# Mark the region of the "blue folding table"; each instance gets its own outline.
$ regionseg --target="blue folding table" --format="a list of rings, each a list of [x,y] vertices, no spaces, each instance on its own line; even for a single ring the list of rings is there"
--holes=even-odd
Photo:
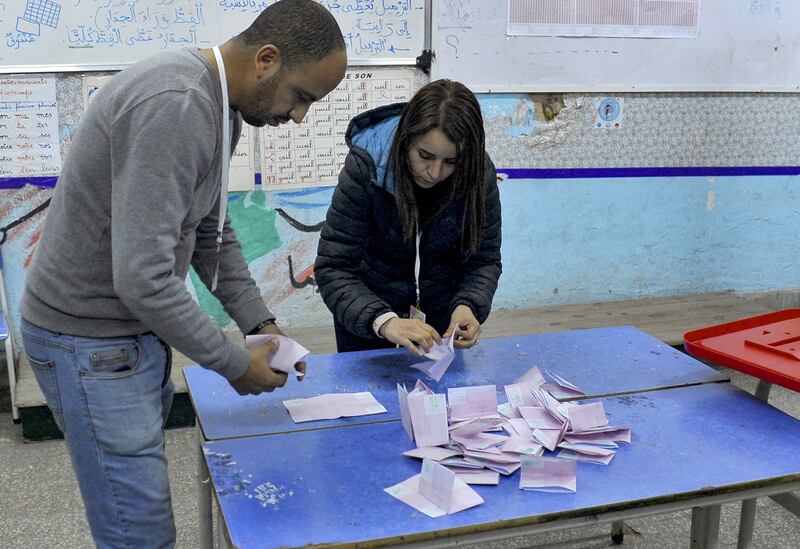
[[[457,351],[455,358],[439,384],[408,365],[421,361],[404,349],[392,349],[312,356],[308,364],[307,379],[300,383],[290,379],[287,386],[272,393],[242,397],[219,375],[196,365],[183,368],[188,388],[204,441],[399,419],[396,383],[404,383],[410,391],[417,379],[421,379],[435,391],[442,392],[448,387],[510,384],[533,366],[555,371],[585,391],[588,397],[644,391],[728,380],[728,376],[709,367],[636,328],[624,326],[480,340],[480,345],[466,351]],[[387,414],[294,424],[281,401],[329,393],[361,392],[370,391],[387,409]]]
[[[455,360],[438,384],[408,366],[419,360],[403,349],[393,349],[313,356],[309,359],[307,379],[301,383],[290,380],[287,386],[272,393],[243,397],[237,394],[221,376],[198,366],[184,367],[184,374],[197,419],[198,447],[198,482],[201,540],[203,548],[212,544],[211,497],[201,446],[206,441],[294,432],[399,420],[396,383],[405,383],[409,390],[417,379],[423,379],[434,391],[445,392],[448,387],[496,384],[501,392],[503,384],[511,384],[532,366],[555,371],[592,396],[631,393],[725,381],[729,378],[636,328],[623,326],[481,340],[480,345],[465,351],[457,351]],[[328,393],[370,391],[387,410],[386,414],[294,424],[281,401]]]
[[[234,547],[257,548],[401,543],[416,547],[450,547],[563,528],[623,520],[693,507],[692,546],[716,547],[720,504],[752,497],[787,493],[800,487],[800,422],[728,383],[695,386],[605,398],[603,402],[611,424],[631,427],[633,436],[631,445],[623,445],[608,466],[578,462],[576,494],[555,494],[519,490],[519,472],[501,479],[499,486],[474,486],[486,503],[463,512],[432,520],[382,491],[420,472],[420,461],[400,455],[412,446],[399,421],[206,442],[205,454],[226,527]]]

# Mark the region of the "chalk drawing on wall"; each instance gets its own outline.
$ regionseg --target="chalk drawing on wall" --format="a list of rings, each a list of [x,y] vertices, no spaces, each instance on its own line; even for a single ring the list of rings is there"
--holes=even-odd
[[[319,233],[323,224],[319,219],[324,219],[332,192],[332,188],[312,188],[293,191],[277,192],[254,191],[229,195],[229,214],[251,272],[261,291],[265,301],[281,320],[291,315],[307,317],[314,311],[316,316],[327,314],[317,292],[313,269]],[[219,302],[207,289],[193,268],[186,284],[200,306],[220,327],[233,329],[231,319]]]

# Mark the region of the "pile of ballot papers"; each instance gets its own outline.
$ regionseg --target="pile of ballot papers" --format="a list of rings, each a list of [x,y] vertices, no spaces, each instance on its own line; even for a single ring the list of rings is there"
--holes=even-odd
[[[557,399],[581,397],[585,393],[556,374],[548,371],[549,383],[537,367],[533,367],[514,383],[504,387],[508,402],[498,405],[496,385],[449,388],[446,395],[435,393],[420,380],[411,392],[398,383],[398,394],[403,428],[417,447],[403,455],[424,460],[421,473],[385,491],[430,516],[439,516],[468,508],[484,502],[468,484],[497,485],[501,475],[508,476],[521,469],[519,489],[571,493],[576,491],[576,461],[607,465],[612,461],[619,443],[630,443],[630,428],[610,426],[601,401],[587,403],[561,402]]]

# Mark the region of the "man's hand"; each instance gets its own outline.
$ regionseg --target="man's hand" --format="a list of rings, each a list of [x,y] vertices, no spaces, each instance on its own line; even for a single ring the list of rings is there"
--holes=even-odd
[[[405,319],[397,317],[391,319],[383,324],[380,329],[381,335],[389,341],[404,347],[417,356],[419,356],[430,351],[434,343],[441,344],[441,338],[433,327],[417,319]],[[422,346],[422,352],[416,345]]]
[[[272,340],[263,345],[249,350],[250,354],[250,362],[244,375],[235,380],[229,381],[230,385],[241,395],[257,395],[263,392],[272,392],[275,388],[284,386],[287,379],[287,374],[269,369],[268,358],[279,348],[279,344],[276,340]]]
[[[266,326],[257,332],[259,334],[269,334],[285,336],[281,329],[275,323],[271,323]],[[303,381],[305,378],[306,370],[307,366],[305,362],[299,362],[294,365],[296,371],[304,374],[296,379],[299,381]]]
[[[454,340],[454,348],[470,348],[478,343],[481,327],[469,306],[461,304],[456,307],[451,316],[451,322],[446,332],[442,337],[446,338],[450,336],[457,327],[459,332]]]

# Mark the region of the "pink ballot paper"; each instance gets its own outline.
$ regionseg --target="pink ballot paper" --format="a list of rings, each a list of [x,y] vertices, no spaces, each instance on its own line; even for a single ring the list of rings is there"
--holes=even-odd
[[[387,410],[368,392],[360,393],[340,393],[326,394],[309,398],[282,401],[295,423],[317,420],[385,413]]]
[[[304,374],[296,370],[294,366],[299,362],[305,362],[310,354],[310,351],[289,337],[272,334],[257,334],[246,336],[245,346],[249,349],[257,347],[265,344],[272,339],[276,339],[279,344],[279,348],[269,359],[269,365],[271,369],[289,374],[294,374],[298,377],[302,377]]]
[[[499,417],[497,413],[497,398],[495,385],[448,388],[448,401],[450,408],[451,421],[456,421],[465,419],[485,417]]]
[[[410,365],[410,366],[423,372],[431,378],[438,382],[442,377],[454,358],[455,355],[453,345],[453,341],[458,331],[455,331],[451,336],[443,340],[441,344],[434,345],[429,352],[423,355],[428,361]]]
[[[403,502],[433,518],[458,512],[484,503],[483,499],[469,486],[452,471],[441,465],[425,458],[422,467],[422,474],[414,476],[401,483],[385,489],[384,491]]]
[[[519,488],[526,490],[533,490],[549,492],[576,492],[576,460],[534,456],[523,456]]]
[[[414,437],[417,447],[426,447],[443,445],[449,443],[449,437],[447,417],[447,407],[445,395],[441,394],[428,394],[424,392],[413,392],[407,395],[407,399]]]
[[[606,427],[608,423],[607,417],[604,411],[604,407],[602,401],[583,405],[577,405],[568,409],[568,414],[572,432],[582,432],[601,427]]]

